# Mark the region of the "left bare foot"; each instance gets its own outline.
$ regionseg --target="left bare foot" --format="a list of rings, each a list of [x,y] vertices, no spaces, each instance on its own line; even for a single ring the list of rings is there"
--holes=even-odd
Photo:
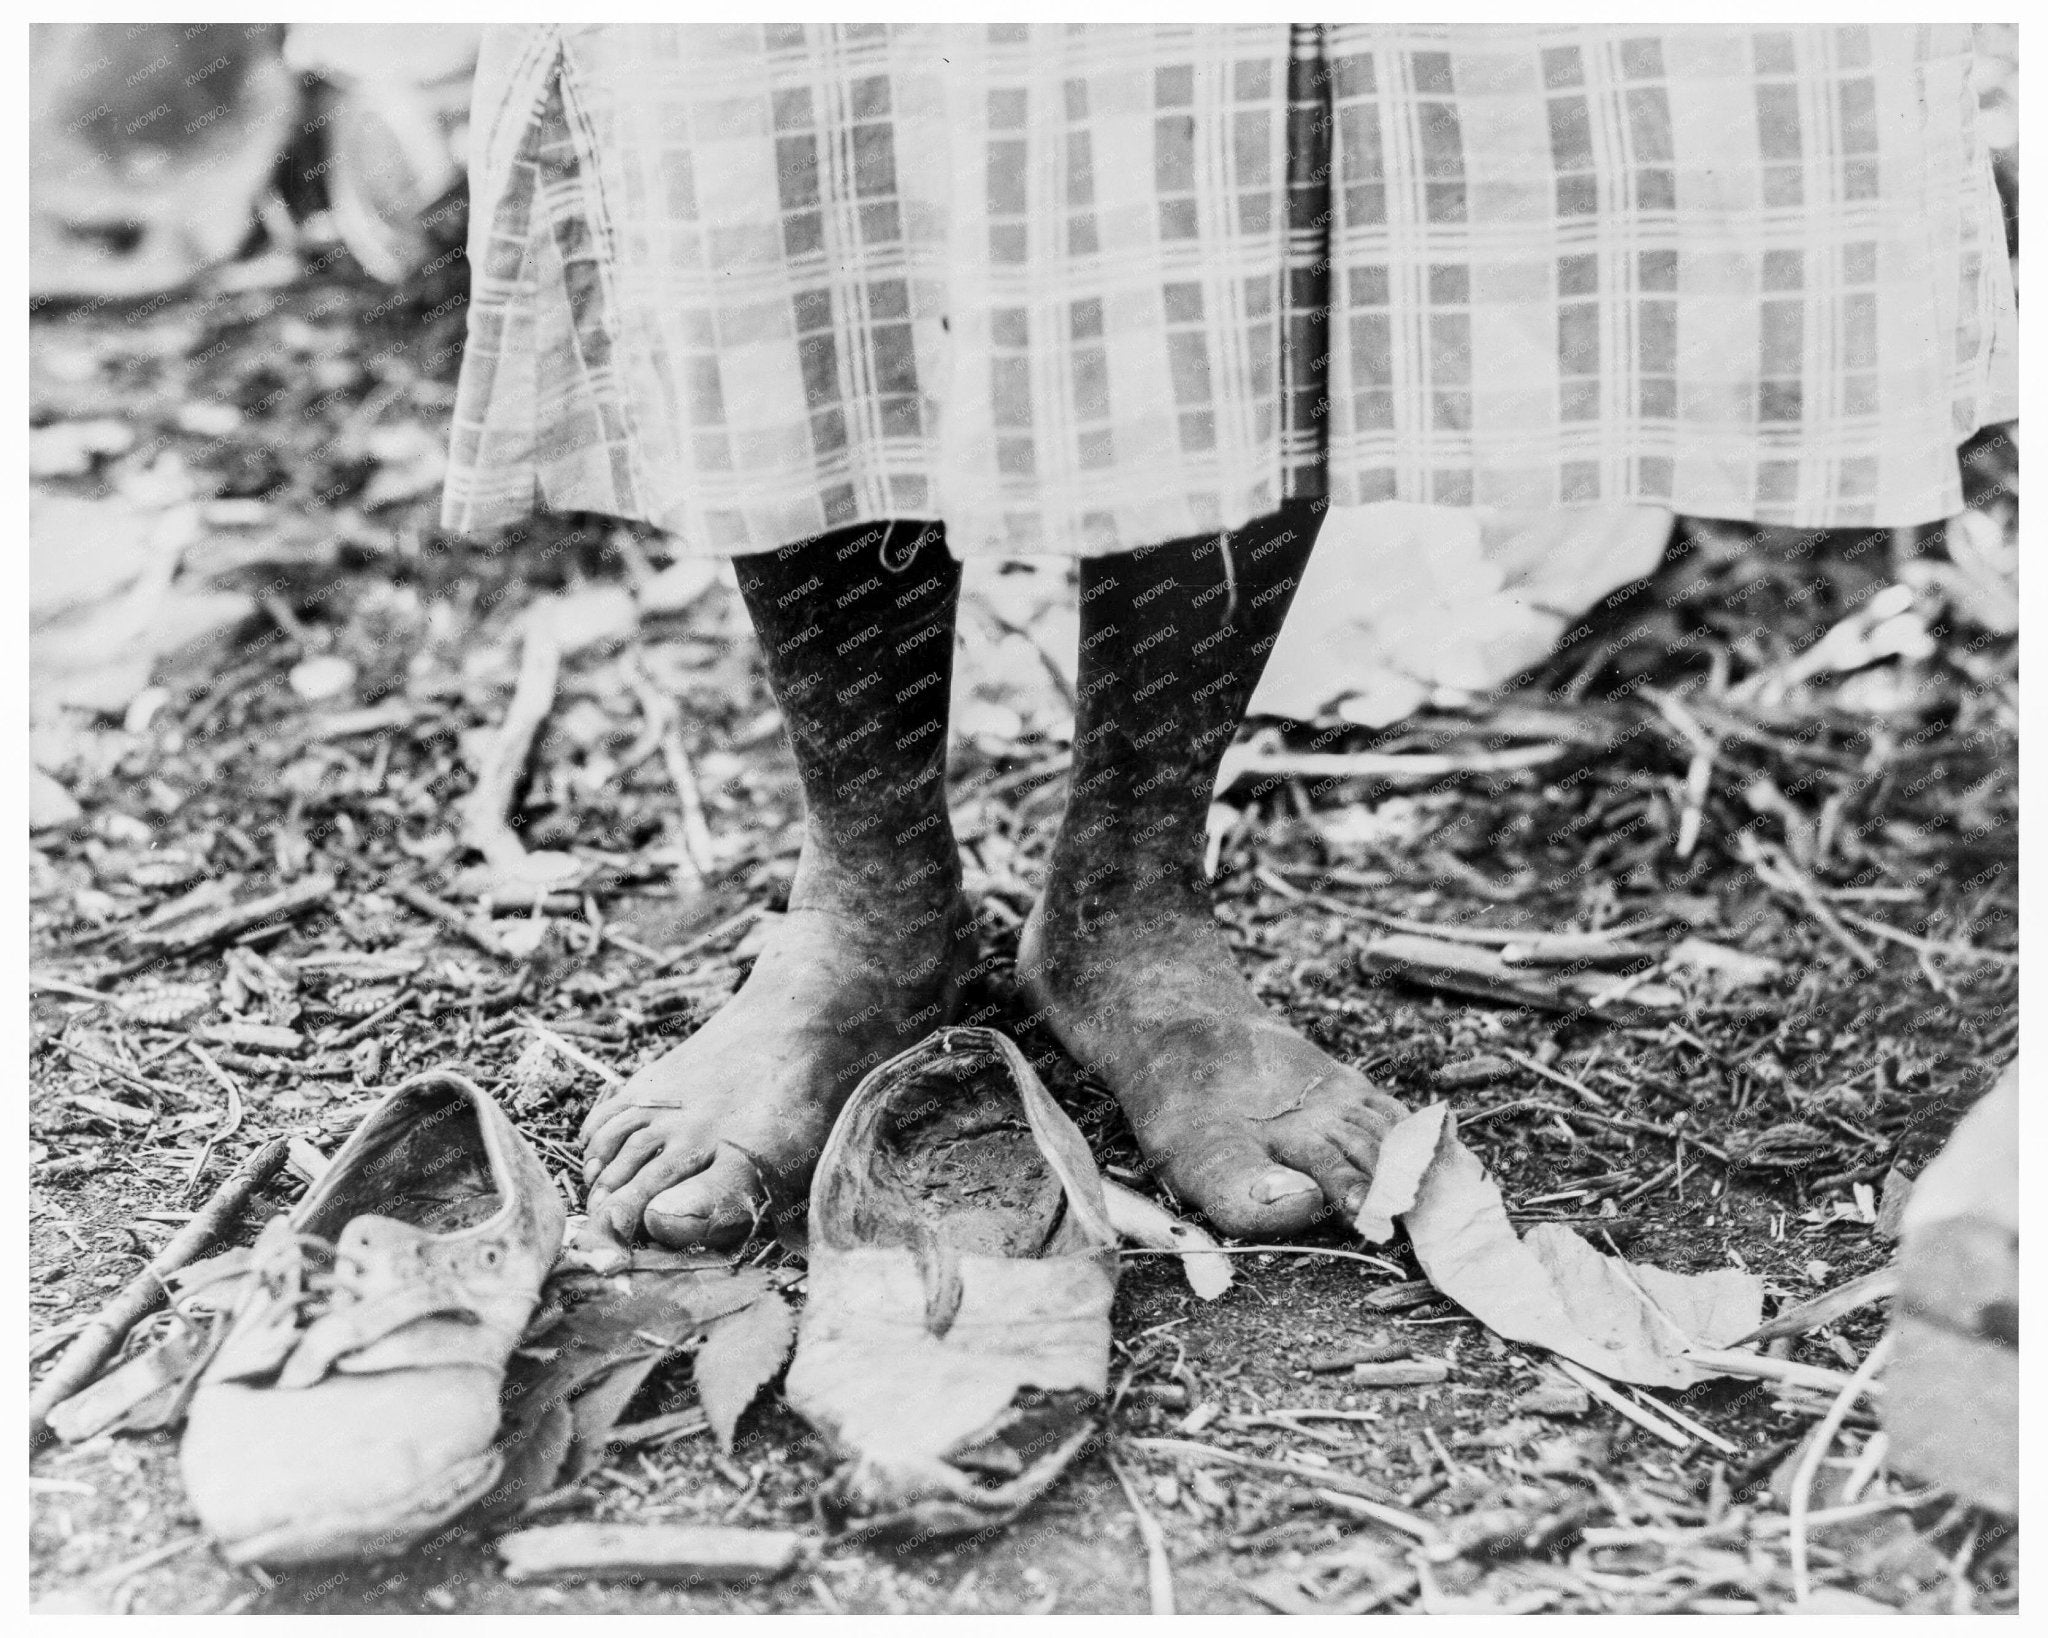
[[[1336,1210],[1353,1217],[1369,1185],[1384,1133],[1408,1112],[1355,1071],[1327,1055],[1259,1001],[1238,968],[1203,893],[1156,882],[1130,894],[1067,894],[1054,882],[1026,922],[1017,966],[1026,993],[1063,1047],[1117,1096],[1143,1152],[1178,1196],[1231,1236],[1253,1238],[1293,1233]]]

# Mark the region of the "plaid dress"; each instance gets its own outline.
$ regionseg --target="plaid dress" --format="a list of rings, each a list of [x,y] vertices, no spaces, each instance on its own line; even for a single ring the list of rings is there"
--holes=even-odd
[[[2013,291],[1998,200],[1975,118],[1969,26],[920,25],[513,26],[488,33],[474,91],[469,317],[443,520],[461,532],[511,525],[541,506],[646,520],[705,553],[752,553],[883,517],[943,519],[958,554],[1100,554],[1231,528],[1295,496],[1512,508],[1631,504],[1791,526],[1909,525],[1961,508],[1956,444],[1982,424],[2015,416]]]

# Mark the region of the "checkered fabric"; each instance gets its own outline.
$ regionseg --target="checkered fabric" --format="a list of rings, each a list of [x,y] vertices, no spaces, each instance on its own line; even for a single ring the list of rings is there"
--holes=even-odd
[[[443,517],[465,532],[511,524],[540,506],[645,519],[707,553],[762,551],[862,520],[940,517],[959,554],[1101,554],[1230,528],[1295,496],[1513,507],[1631,503],[1792,526],[1907,525],[1960,509],[1956,443],[1982,424],[2016,416],[2011,271],[1971,88],[1969,26],[1715,27],[1316,25],[863,25],[519,26],[490,32],[475,88],[470,321]]]

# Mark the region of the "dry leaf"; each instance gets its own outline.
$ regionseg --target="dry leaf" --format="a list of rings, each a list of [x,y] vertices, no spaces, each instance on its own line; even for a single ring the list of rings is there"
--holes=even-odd
[[[1383,1166],[1358,1217],[1362,1232],[1403,1217],[1421,1267],[1435,1287],[1503,1337],[1552,1350],[1608,1376],[1649,1385],[1687,1387],[1708,1374],[1683,1357],[1690,1347],[1721,1347],[1756,1326],[1761,1311],[1762,1281],[1734,1269],[1686,1276],[1602,1254],[1563,1226],[1539,1225],[1523,1240],[1509,1222],[1499,1189],[1458,1137],[1445,1105],[1433,1105],[1398,1125],[1383,1146],[1397,1156],[1396,1166]],[[1415,1150],[1433,1133],[1433,1156],[1418,1179]]]
[[[731,1453],[738,1420],[762,1388],[782,1366],[794,1339],[795,1319],[785,1300],[771,1290],[742,1310],[715,1321],[693,1364],[701,1403],[722,1450]]]
[[[1110,1220],[1119,1237],[1149,1248],[1179,1253],[1183,1271],[1191,1289],[1203,1300],[1215,1300],[1229,1287],[1234,1276],[1230,1261],[1217,1250],[1215,1241],[1202,1230],[1173,1216],[1155,1203],[1106,1178],[1102,1185]]]

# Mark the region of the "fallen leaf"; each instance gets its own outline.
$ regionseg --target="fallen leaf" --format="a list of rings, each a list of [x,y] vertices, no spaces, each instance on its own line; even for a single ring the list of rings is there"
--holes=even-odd
[[[1414,1205],[1426,1175],[1437,1155],[1449,1106],[1437,1102],[1398,1124],[1383,1141],[1373,1181],[1353,1227],[1371,1243],[1383,1243],[1393,1236],[1395,1218],[1408,1212]]]
[[[1500,1193],[1477,1158],[1459,1140],[1446,1106],[1433,1105],[1398,1125],[1384,1145],[1405,1158],[1375,1179],[1358,1221],[1375,1228],[1399,1215],[1405,1223],[1419,1263],[1432,1284],[1497,1333],[1512,1340],[1547,1348],[1610,1377],[1651,1385],[1687,1387],[1709,1374],[1684,1357],[1690,1347],[1720,1347],[1754,1327],[1761,1312],[1762,1282],[1735,1269],[1686,1276],[1600,1253],[1566,1227],[1538,1224],[1524,1240],[1514,1233]],[[1406,1127],[1436,1136],[1433,1157],[1417,1184],[1412,1148],[1422,1140]]]
[[[768,1380],[774,1376],[787,1357],[794,1338],[795,1318],[784,1299],[770,1290],[746,1308],[715,1321],[693,1364],[701,1403],[722,1450],[731,1453],[738,1420]]]
[[[507,1461],[489,1508],[511,1509],[557,1485],[565,1467],[603,1449],[614,1425],[647,1375],[704,1329],[770,1295],[769,1279],[760,1271],[727,1272],[724,1259],[645,1248],[607,1248],[602,1273],[591,1271],[587,1236],[559,1259],[544,1288],[541,1308],[511,1363],[501,1397],[503,1426],[498,1445]]]
[[[1218,1251],[1215,1241],[1202,1230],[1173,1216],[1154,1202],[1105,1177],[1103,1187],[1109,1218],[1119,1237],[1148,1248],[1179,1253],[1182,1269],[1191,1289],[1203,1300],[1214,1300],[1228,1288],[1234,1278],[1230,1260]]]

